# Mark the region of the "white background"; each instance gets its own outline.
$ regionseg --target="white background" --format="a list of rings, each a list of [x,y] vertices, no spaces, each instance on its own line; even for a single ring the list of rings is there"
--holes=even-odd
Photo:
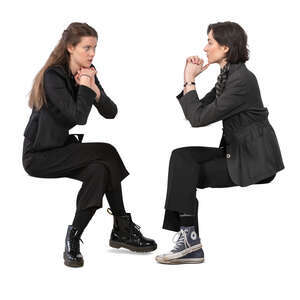
[[[295,1],[205,1],[11,1],[1,4],[1,126],[1,207],[0,216],[1,248],[1,299],[103,299],[107,298],[150,299],[157,297],[172,299],[279,299],[299,299],[299,252],[299,132],[299,19]],[[172,150],[179,147],[195,145],[218,147],[222,131],[221,121],[203,128],[192,128],[186,120],[175,96],[181,91],[185,58],[191,55],[198,55],[206,60],[203,49],[207,40],[206,31],[208,24],[228,20],[239,23],[247,32],[251,58],[245,65],[257,76],[264,105],[270,110],[269,120],[275,130],[282,153],[285,169],[277,174],[273,182],[267,185],[198,190],[200,234],[206,257],[205,264],[170,266],[156,263],[154,256],[172,249],[173,232],[162,230],[169,158]],[[84,142],[104,141],[113,144],[118,150],[130,174],[123,182],[123,188],[126,210],[132,213],[134,222],[142,226],[141,232],[157,241],[159,249],[149,254],[138,254],[110,248],[108,244],[113,218],[106,213],[107,203],[96,214],[83,234],[81,248],[85,261],[84,268],[74,269],[64,266],[62,256],[67,225],[71,223],[75,210],[75,201],[81,182],[70,179],[41,179],[28,176],[21,165],[23,133],[31,112],[27,102],[34,77],[43,65],[68,25],[73,21],[86,22],[97,30],[99,37],[94,64],[98,71],[98,77],[107,93],[118,105],[119,113],[114,120],[103,119],[93,107],[87,125],[74,127],[70,133],[85,133]],[[220,65],[212,64],[196,81],[199,96],[203,96],[215,85]]]

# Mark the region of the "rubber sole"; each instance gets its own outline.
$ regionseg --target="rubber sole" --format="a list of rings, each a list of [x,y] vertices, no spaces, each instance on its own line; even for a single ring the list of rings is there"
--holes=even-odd
[[[178,264],[197,264],[202,263],[204,262],[204,258],[191,258],[189,259],[177,259],[166,261],[159,261],[160,263],[165,264],[169,264],[173,265]]]
[[[168,254],[168,256],[159,255],[155,257],[156,261],[160,262],[161,263],[167,262],[172,260],[181,258],[181,257],[185,256],[185,255],[198,250],[202,248],[202,245],[200,244],[198,244],[191,247],[187,248],[182,251],[176,253]]]
[[[130,245],[129,245],[125,243],[113,241],[110,240],[109,243],[110,246],[117,249],[121,248],[125,248],[132,251],[137,252],[149,252],[153,251],[157,249],[157,245],[155,245],[155,247],[150,246],[142,247],[137,247]]]
[[[65,253],[65,251],[63,255],[64,260],[64,264],[69,267],[74,267],[74,268],[78,267],[82,267],[84,265],[84,261],[80,262],[69,261],[66,256]]]

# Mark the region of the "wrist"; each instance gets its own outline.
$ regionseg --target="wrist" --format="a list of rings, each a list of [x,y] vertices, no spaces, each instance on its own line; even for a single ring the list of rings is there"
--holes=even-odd
[[[195,81],[195,77],[190,75],[185,75],[184,78],[184,82],[194,82]]]
[[[184,82],[184,86],[183,84],[184,87],[189,86],[190,86],[194,85],[195,87],[195,82],[193,81],[188,81]]]

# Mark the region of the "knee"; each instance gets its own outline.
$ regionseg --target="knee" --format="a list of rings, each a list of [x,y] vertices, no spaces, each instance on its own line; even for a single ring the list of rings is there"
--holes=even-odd
[[[99,149],[100,147],[100,151],[103,151],[103,149],[108,152],[111,153],[118,154],[118,152],[116,148],[112,145],[108,143],[101,143]]]
[[[34,167],[32,163],[29,163],[29,164],[25,161],[23,159],[23,167],[26,173],[30,176],[34,177],[38,177],[38,173]]]
[[[31,176],[35,177],[35,173],[31,167],[28,167],[24,166],[24,169],[29,176]]]
[[[184,157],[188,155],[189,149],[188,147],[182,147],[180,148],[174,149],[171,154],[170,160],[173,161],[173,160],[177,160]]]

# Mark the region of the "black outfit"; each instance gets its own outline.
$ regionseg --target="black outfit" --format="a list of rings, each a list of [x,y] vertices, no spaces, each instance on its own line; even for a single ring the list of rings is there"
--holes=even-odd
[[[73,222],[68,228],[65,240],[64,263],[70,267],[80,267],[84,265],[83,257],[80,252],[80,238],[83,231],[98,208],[102,207],[102,199],[105,194],[110,206],[114,219],[114,224],[110,241],[111,246],[118,248],[122,247],[136,251],[154,251],[157,246],[156,242],[143,236],[139,229],[140,227],[133,222],[130,214],[125,212],[122,195],[121,181],[129,174],[122,161],[116,149],[108,143],[82,143],[83,134],[75,134],[69,135],[69,129],[78,124],[82,125],[86,123],[93,104],[104,118],[114,118],[117,113],[117,106],[105,93],[96,75],[94,80],[101,92],[99,103],[95,100],[96,94],[89,86],[77,85],[74,77],[67,66],[55,65],[47,69],[44,74],[44,86],[47,103],[38,111],[33,108],[31,116],[24,133],[23,155],[22,159],[24,168],[28,174],[35,177],[50,178],[68,177],[82,181],[82,186],[77,195],[77,208]]]
[[[230,64],[226,83],[224,89],[220,95],[216,95],[216,86],[200,100],[195,89],[183,95],[183,90],[177,97],[185,115],[192,127],[202,127],[221,120],[223,121],[223,132],[219,147],[186,147],[173,150],[170,158],[167,193],[165,207],[164,229],[179,231],[180,225],[179,213],[187,213],[195,216],[195,225],[198,231],[197,217],[198,205],[196,194],[196,188],[240,186],[244,187],[252,184],[267,183],[274,179],[276,173],[284,168],[279,146],[275,132],[268,120],[268,109],[263,104],[255,75],[249,71],[244,63]]]
[[[35,177],[50,178],[69,177],[83,182],[77,197],[77,221],[75,216],[74,223],[81,224],[82,228],[86,226],[89,218],[93,215],[93,210],[85,211],[82,215],[82,223],[78,218],[79,212],[91,208],[102,208],[102,198],[105,193],[114,214],[124,210],[120,182],[129,174],[124,165],[116,149],[108,143],[82,143],[83,134],[68,134],[69,129],[78,124],[86,124],[92,105],[96,107],[99,113],[106,118],[114,118],[117,113],[117,106],[105,93],[96,75],[95,81],[101,93],[99,103],[95,101],[96,93],[90,88],[83,85],[77,85],[73,76],[67,66],[55,65],[47,69],[44,74],[44,86],[47,103],[38,111],[33,108],[29,121],[24,132],[23,157],[23,166],[28,174]]]

